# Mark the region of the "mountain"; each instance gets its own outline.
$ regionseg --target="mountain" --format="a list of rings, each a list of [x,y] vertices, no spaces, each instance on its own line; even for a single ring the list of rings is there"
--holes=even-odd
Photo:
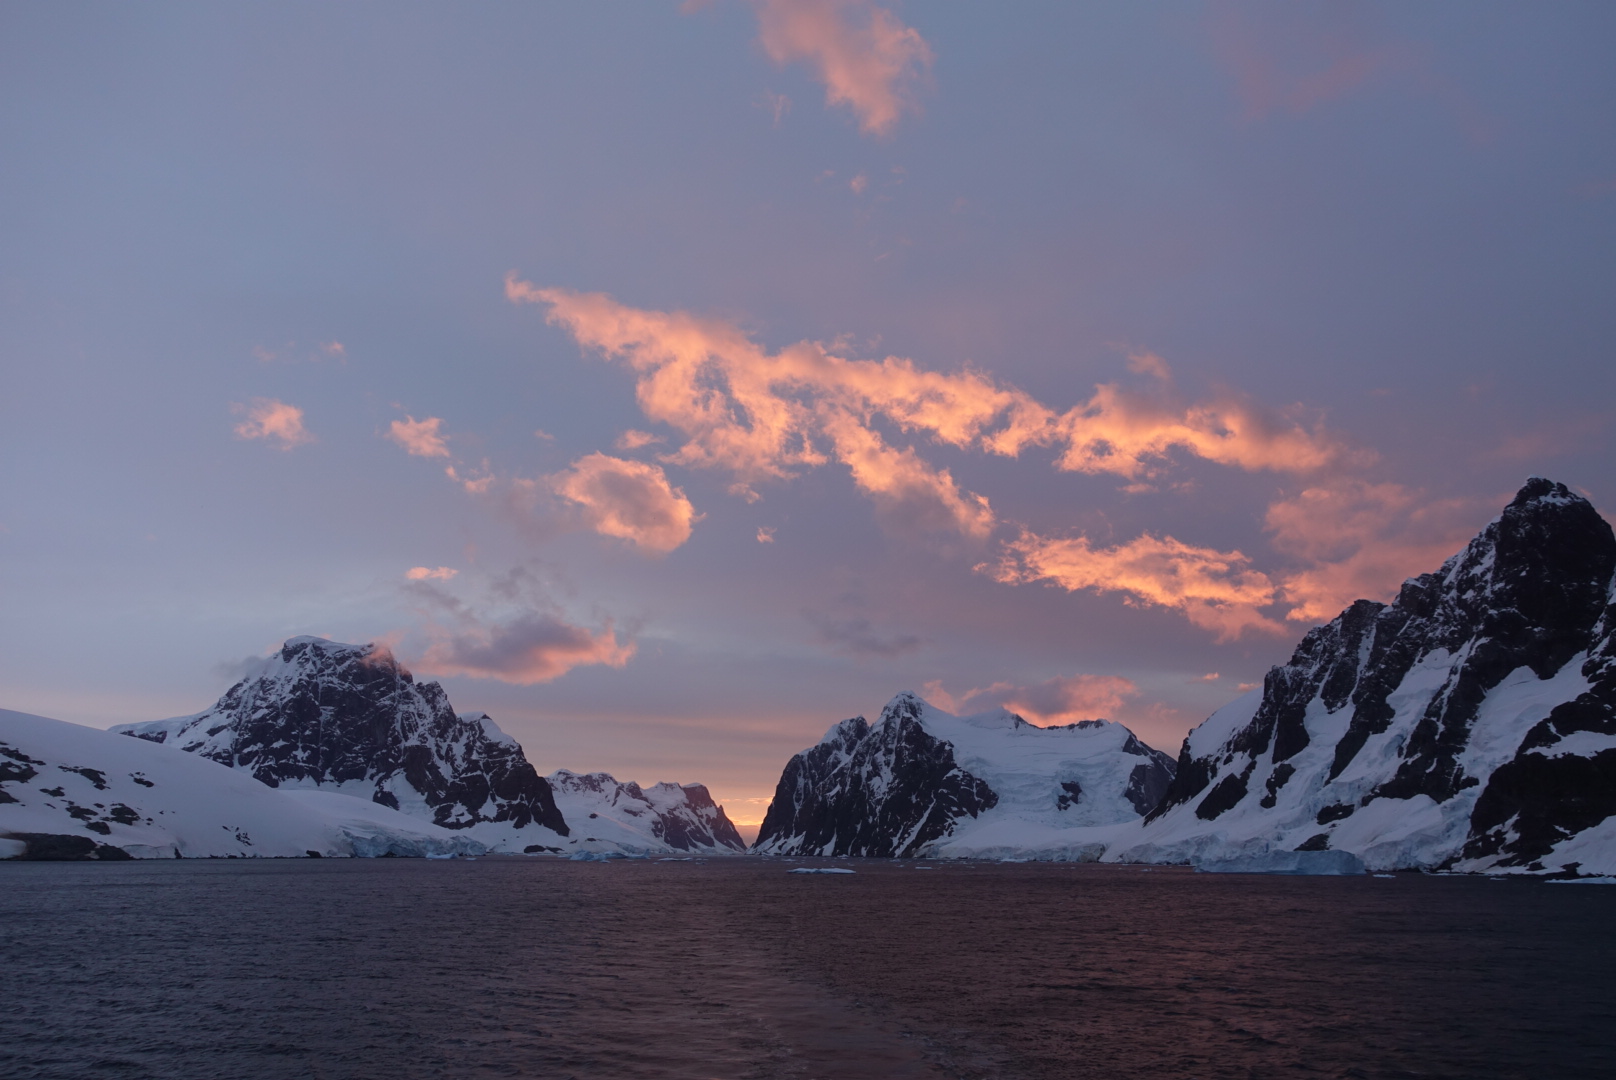
[[[1360,599],[1333,621],[1306,634],[1289,663],[1269,671],[1263,686],[1216,713],[1186,738],[1168,794],[1132,836],[1117,838],[1105,858],[1127,861],[1228,861],[1286,851],[1345,851],[1374,869],[1441,868],[1465,871],[1616,873],[1616,542],[1610,526],[1589,503],[1560,484],[1534,477],[1480,534],[1436,572],[1410,579],[1390,606]]]
[[[296,637],[258,664],[210,708],[192,716],[116,727],[111,731],[187,751],[243,772],[271,788],[313,788],[356,796],[452,830],[468,830],[485,843],[503,849],[557,845],[570,833],[548,782],[528,763],[520,746],[483,713],[456,715],[439,683],[417,683],[383,646],[342,644],[312,637]]]
[[[1173,759],[1145,745],[1122,725],[1098,719],[1057,727],[1038,727],[1005,710],[964,717],[950,715],[908,692],[889,701],[873,727],[862,716],[834,725],[819,744],[794,756],[786,765],[753,849],[762,853],[808,855],[1012,857],[1041,846],[1050,858],[1096,857],[1101,850],[1086,835],[1074,846],[1068,842],[1080,827],[1109,827],[1137,819],[1158,804],[1174,775]]]
[[[484,846],[474,839],[370,802],[331,792],[275,790],[204,757],[86,727],[0,709],[0,858],[112,859],[193,857],[438,855],[482,853]]]
[[[574,838],[586,845],[608,845],[624,851],[729,853],[745,851],[746,845],[724,811],[701,784],[658,783],[644,790],[635,782],[619,782],[607,773],[579,774],[563,769],[547,777],[563,815],[572,825]]]

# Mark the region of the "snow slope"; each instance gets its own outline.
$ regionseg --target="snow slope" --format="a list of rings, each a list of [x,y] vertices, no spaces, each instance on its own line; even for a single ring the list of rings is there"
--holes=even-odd
[[[1270,671],[1262,687],[1228,704],[1188,735],[1175,768],[1151,766],[1158,757],[1119,725],[1099,722],[1042,730],[1004,712],[955,718],[906,693],[894,698],[873,728],[861,718],[845,721],[787,764],[755,847],[763,852],[1192,863],[1209,869],[1308,872],[1415,868],[1497,873],[1616,874],[1616,535],[1593,507],[1561,484],[1533,477],[1487,528],[1439,570],[1407,581],[1394,604],[1360,601],[1304,638],[1289,663]]]
[[[1391,606],[1363,600],[1305,637],[1288,665],[1271,670],[1262,688],[1220,711],[1187,738],[1168,797],[1133,834],[1115,839],[1106,860],[1226,863],[1292,851],[1343,851],[1359,857],[1372,870],[1412,868],[1470,871],[1598,874],[1616,871],[1616,701],[1616,536],[1591,505],[1561,485],[1534,477],[1487,528],[1437,572],[1409,580]]]
[[[606,773],[578,774],[561,769],[547,777],[561,811],[573,830],[566,850],[618,850],[634,853],[700,852],[729,853],[745,851],[745,844],[721,806],[716,805],[704,785],[659,783],[645,789],[633,782],[620,782]]]
[[[1093,859],[1104,850],[1104,840],[1157,804],[1172,777],[1173,760],[1143,744],[1124,725],[1098,720],[1042,729],[1003,709],[963,718],[942,711],[909,692],[891,700],[873,727],[859,717],[833,726],[819,745],[793,757],[785,769],[753,850],[781,854]]]
[[[301,857],[312,851],[324,856],[476,854],[484,849],[476,840],[371,802],[336,793],[279,791],[204,757],[149,742],[24,713],[0,710],[0,858],[21,855],[33,841],[91,857]]]
[[[560,844],[569,831],[547,782],[530,766],[520,746],[483,713],[455,714],[437,682],[417,683],[386,649],[297,636],[260,663],[207,710],[187,717],[114,727],[114,732],[188,751],[240,771],[269,786],[333,791],[378,803],[445,828],[464,831],[494,849],[512,850]]]

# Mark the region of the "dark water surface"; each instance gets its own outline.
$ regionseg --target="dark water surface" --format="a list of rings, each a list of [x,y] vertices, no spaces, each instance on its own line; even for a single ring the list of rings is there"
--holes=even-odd
[[[0,865],[0,1075],[9,1078],[349,1078],[502,1077],[727,1080],[747,1078],[1209,1078],[1330,1077],[1575,1078],[1616,1076],[1616,887],[1422,877],[1343,879],[1205,875],[1136,867],[856,863],[856,875],[788,875],[789,863],[753,859],[587,864],[511,857],[447,862],[406,860],[198,861]]]

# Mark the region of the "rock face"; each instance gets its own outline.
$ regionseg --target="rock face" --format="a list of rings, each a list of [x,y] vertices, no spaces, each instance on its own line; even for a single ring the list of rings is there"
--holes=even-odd
[[[526,760],[520,746],[483,714],[455,715],[439,683],[417,683],[384,647],[341,644],[310,636],[292,639],[228,691],[213,707],[192,716],[112,728],[114,732],[185,750],[246,773],[270,787],[316,787],[361,797],[451,830],[480,827],[482,834],[541,827],[565,837],[569,831],[549,785]]]
[[[794,756],[785,767],[753,850],[770,854],[879,856],[1002,854],[1048,834],[1083,825],[1104,826],[1135,819],[1156,804],[1172,779],[1172,759],[1144,745],[1124,727],[1104,720],[1041,729],[1004,710],[968,717],[955,717],[906,692],[892,699],[873,726],[860,716],[833,726],[819,744]]]
[[[682,852],[725,853],[744,852],[746,845],[721,806],[716,804],[704,784],[658,783],[644,790],[635,782],[620,782],[607,773],[579,774],[563,769],[547,777],[563,815],[572,825],[574,838],[585,844],[603,844],[643,852]]]
[[[1372,869],[1404,867],[1540,871],[1616,869],[1616,631],[1616,537],[1595,508],[1560,484],[1534,477],[1480,535],[1436,572],[1409,580],[1390,606],[1361,599],[1332,622],[1308,633],[1287,665],[1271,670],[1261,689],[1219,711],[1186,739],[1171,787],[1122,858],[1224,858],[1271,850],[1343,850],[1361,856]]]

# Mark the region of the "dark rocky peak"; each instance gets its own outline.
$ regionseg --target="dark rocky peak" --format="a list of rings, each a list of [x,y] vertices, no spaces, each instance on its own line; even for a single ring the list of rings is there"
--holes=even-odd
[[[950,832],[957,817],[974,817],[997,803],[997,796],[985,783],[957,766],[951,744],[928,733],[922,721],[927,705],[918,695],[904,691],[889,701],[872,727],[861,716],[834,726],[819,744],[792,757],[784,770],[753,849],[781,853],[891,857],[912,855],[930,842]]]
[[[1575,653],[1587,647],[1587,636],[1608,605],[1611,577],[1616,570],[1616,535],[1592,505],[1561,484],[1534,476],[1521,489],[1503,512],[1435,575],[1426,575],[1407,584],[1397,604],[1428,620],[1442,644],[1464,642],[1481,633],[1525,657],[1540,677],[1548,677]]]
[[[116,732],[171,745],[247,772],[270,786],[332,786],[455,829],[487,822],[506,822],[517,828],[538,823],[566,836],[567,830],[548,785],[526,760],[520,746],[482,713],[457,716],[438,682],[418,683],[385,646],[345,644],[311,637],[292,638],[227,691],[212,707],[192,716],[113,728]]]
[[[899,722],[907,720],[919,723],[927,706],[923,699],[911,691],[903,691],[894,696],[883,709],[876,724],[891,721]]]
[[[1360,599],[1329,623],[1307,632],[1288,664],[1269,670],[1255,715],[1219,752],[1195,759],[1187,739],[1174,782],[1152,819],[1196,797],[1216,779],[1219,790],[1202,802],[1198,813],[1213,818],[1247,796],[1247,779],[1258,759],[1286,763],[1310,743],[1303,719],[1315,698],[1331,713],[1350,708],[1351,721],[1335,746],[1330,781],[1341,775],[1372,736],[1386,732],[1396,712],[1391,697],[1416,665],[1445,653],[1452,661],[1445,681],[1410,732],[1396,772],[1375,789],[1374,796],[1406,798],[1424,794],[1441,803],[1481,779],[1465,775],[1459,763],[1482,699],[1512,672],[1524,667],[1546,680],[1581,652],[1596,650],[1600,626],[1616,624],[1610,613],[1612,578],[1616,571],[1616,534],[1589,502],[1559,483],[1535,477],[1527,481],[1503,512],[1438,570],[1406,581],[1392,605]],[[1290,773],[1276,772],[1263,805],[1270,806]]]

